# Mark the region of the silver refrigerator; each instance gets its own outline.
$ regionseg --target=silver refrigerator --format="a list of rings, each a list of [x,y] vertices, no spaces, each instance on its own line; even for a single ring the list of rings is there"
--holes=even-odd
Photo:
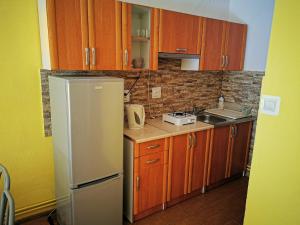
[[[55,174],[55,182],[57,205],[57,217],[60,225],[122,225],[123,156],[123,97],[124,83],[123,79],[104,77],[87,77],[49,76],[50,100],[51,109],[52,131],[54,150]]]

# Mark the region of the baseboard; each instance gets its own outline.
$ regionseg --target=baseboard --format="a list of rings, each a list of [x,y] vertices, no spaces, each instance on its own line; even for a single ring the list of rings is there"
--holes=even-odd
[[[55,208],[56,204],[56,200],[54,199],[52,200],[46,201],[44,202],[26,207],[18,209],[15,211],[16,219],[16,221],[23,220],[30,217],[52,211]]]

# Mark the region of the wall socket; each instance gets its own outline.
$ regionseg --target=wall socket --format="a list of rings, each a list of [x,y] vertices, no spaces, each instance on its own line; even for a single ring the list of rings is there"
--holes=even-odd
[[[130,93],[129,94],[127,94],[129,92],[129,90],[124,90],[124,101],[126,103],[130,102],[130,96],[131,94]],[[126,94],[127,94],[127,95]]]
[[[152,89],[152,98],[161,98],[161,87],[155,87],[153,88]]]

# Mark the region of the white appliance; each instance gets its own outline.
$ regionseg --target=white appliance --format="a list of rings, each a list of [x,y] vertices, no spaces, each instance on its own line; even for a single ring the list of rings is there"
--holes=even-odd
[[[128,123],[129,129],[140,129],[144,127],[145,119],[145,112],[144,107],[143,105],[135,104],[128,104],[124,107],[126,107],[127,119],[128,117]]]
[[[163,114],[162,120],[166,122],[173,123],[171,124],[178,125],[183,125],[196,123],[197,119],[198,118],[194,115],[184,112],[175,112],[171,113],[167,113]]]
[[[53,138],[55,167],[57,210],[57,217],[60,225],[98,225],[102,224],[117,225],[122,225],[123,185],[123,93],[124,79],[103,77],[58,77],[50,76],[49,78],[52,130]]]

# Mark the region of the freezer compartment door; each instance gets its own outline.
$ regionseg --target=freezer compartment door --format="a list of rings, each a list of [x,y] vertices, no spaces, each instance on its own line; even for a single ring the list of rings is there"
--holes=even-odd
[[[123,176],[118,176],[118,177],[111,179],[101,183],[95,184],[81,188],[73,190],[72,193],[73,215],[73,225],[122,225],[122,205]]]
[[[123,159],[123,105],[123,81],[111,81],[107,80],[104,82],[99,79],[93,80],[74,80],[69,82],[68,88],[69,110],[70,138],[71,142],[70,159],[70,163],[72,168],[71,183],[71,189],[79,185],[112,175],[118,173],[122,173],[123,167],[122,161]]]

